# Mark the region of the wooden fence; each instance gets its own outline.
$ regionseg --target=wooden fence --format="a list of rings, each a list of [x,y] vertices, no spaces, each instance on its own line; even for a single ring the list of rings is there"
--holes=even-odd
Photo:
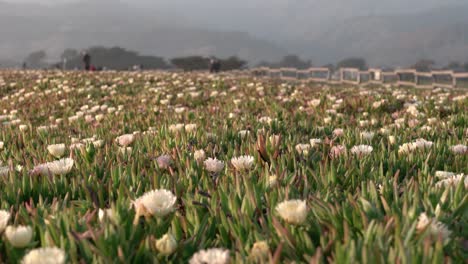
[[[320,82],[354,84],[358,85],[375,84],[392,84],[400,86],[410,86],[420,88],[442,87],[447,88],[468,88],[468,73],[458,73],[451,71],[442,71],[420,72],[413,69],[403,69],[392,71],[384,71],[380,69],[371,69],[364,71],[354,68],[342,68],[334,73],[327,68],[311,68],[303,70],[299,70],[294,68],[286,68],[272,69],[263,67],[249,70],[248,74],[260,77],[266,77],[287,80],[309,81]]]

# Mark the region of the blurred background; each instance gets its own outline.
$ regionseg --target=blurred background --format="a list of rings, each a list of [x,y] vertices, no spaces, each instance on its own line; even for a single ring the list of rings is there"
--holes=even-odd
[[[125,67],[127,59],[133,64],[158,65],[162,68],[169,67],[172,59],[196,55],[206,57],[231,58],[235,57],[249,66],[295,66],[299,68],[335,64],[345,59],[358,58],[365,60],[366,65],[374,67],[410,67],[423,61],[435,68],[464,68],[468,59],[468,1],[464,0],[287,0],[238,0],[234,1],[218,0],[69,0],[0,0],[0,66],[20,65],[26,61],[32,66],[41,66],[62,62],[65,57],[70,63],[82,50],[99,49],[101,57],[114,57],[121,53],[123,62],[112,62]]]

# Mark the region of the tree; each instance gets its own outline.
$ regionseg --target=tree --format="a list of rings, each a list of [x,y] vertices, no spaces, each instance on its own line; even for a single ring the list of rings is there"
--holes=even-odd
[[[210,59],[200,56],[189,56],[187,57],[182,57],[174,58],[170,60],[171,64],[175,66],[177,68],[187,71],[204,70],[208,69]]]
[[[210,58],[205,57],[201,56],[188,56],[186,57],[182,57],[174,58],[170,60],[171,64],[177,68],[181,69],[185,71],[206,70],[209,68]],[[241,59],[236,56],[232,56],[226,59],[213,58],[219,60],[221,66],[221,70],[224,71],[235,70],[244,68],[246,66],[247,62]]]
[[[291,68],[302,69],[306,69],[311,67],[311,65],[312,65],[310,60],[306,61],[303,61],[299,56],[295,55],[288,55],[283,57],[278,66],[281,67]]]
[[[134,51],[130,51],[120,47],[115,47],[109,48],[107,47],[98,46],[87,49],[87,51],[90,56],[95,67],[105,67],[111,69],[122,70],[126,70],[136,65],[142,66],[145,69],[166,69],[170,67],[163,58],[154,56],[143,56]],[[83,63],[82,56],[76,50],[66,49],[62,54],[61,58],[67,58],[67,68],[83,68]]]
[[[366,70],[367,68],[367,64],[366,60],[362,58],[352,57],[343,60],[339,62],[338,63],[336,68],[357,68],[360,70]]]
[[[230,58],[220,60],[221,64],[221,70],[225,71],[242,69],[243,68],[246,66],[247,62],[241,59],[240,59],[236,56],[235,56],[228,57]]]
[[[427,72],[431,71],[435,63],[433,60],[426,59],[422,59],[418,61],[414,64],[415,65],[410,66],[418,71],[423,72]]]
[[[46,66],[46,64],[44,61],[47,56],[46,52],[42,50],[38,51],[36,51],[31,53],[26,57],[25,62],[27,63],[28,67],[35,68],[41,68]]]
[[[76,58],[80,55],[78,51],[74,49],[65,49],[60,56],[61,60],[67,59],[65,60],[71,60]]]

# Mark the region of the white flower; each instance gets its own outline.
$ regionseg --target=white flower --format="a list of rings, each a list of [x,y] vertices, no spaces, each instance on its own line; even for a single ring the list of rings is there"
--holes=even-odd
[[[451,234],[451,232],[447,227],[446,225],[440,222],[433,218],[429,218],[426,214],[427,213],[423,213],[418,217],[418,221],[416,226],[417,232],[421,232],[427,229],[430,231],[428,231],[433,237],[438,238],[440,235],[445,243],[449,238]]]
[[[185,131],[188,133],[195,132],[197,128],[197,124],[186,124],[185,127]]]
[[[322,140],[318,138],[313,138],[315,139],[310,139],[310,146],[312,147],[316,147],[320,145],[321,143],[322,145]]]
[[[316,107],[320,105],[321,101],[320,99],[315,99],[308,101],[308,105],[314,107]]]
[[[372,140],[373,136],[374,138],[375,133],[374,132],[370,132],[364,131],[366,132],[361,132],[361,134],[360,134],[363,139],[368,140]]]
[[[463,174],[458,174],[456,175],[449,176],[436,183],[436,185],[434,185],[438,188],[445,187],[459,186],[458,185],[462,180],[466,189],[468,189],[468,176],[467,176]]]
[[[436,177],[442,179],[450,177],[456,175],[455,173],[446,171],[436,171],[435,174]]]
[[[269,257],[270,252],[269,249],[268,243],[265,241],[259,241],[255,243],[251,249],[249,257],[258,263],[266,263]]]
[[[49,145],[47,148],[50,154],[55,157],[57,158],[61,158],[64,155],[65,151],[65,144],[56,144],[52,145]]]
[[[4,210],[0,210],[0,235],[3,232],[7,225],[11,215],[10,214],[8,211]]]
[[[273,120],[273,119],[267,116],[264,116],[260,118],[259,119],[258,121],[262,123],[271,124],[271,123]]]
[[[382,104],[384,102],[380,101],[377,101],[373,103],[372,106],[374,109],[379,108]]]
[[[24,132],[28,130],[29,127],[27,125],[21,124],[23,125],[19,125],[19,127],[20,131]]]
[[[247,170],[251,169],[254,163],[254,158],[253,156],[243,155],[245,156],[236,157],[232,158],[231,161],[232,165],[234,166],[236,170],[240,171],[243,170]]]
[[[418,220],[416,228],[419,231],[423,230],[429,225],[431,221],[430,220],[427,216],[426,213],[422,213],[418,218]]]
[[[169,131],[173,133],[180,131],[185,128],[184,124],[174,124],[169,126]]]
[[[224,249],[218,248],[210,248],[212,249],[203,250],[199,251],[192,256],[189,262],[189,264],[226,264],[230,263],[230,255],[229,251]]]
[[[118,137],[117,137],[115,141],[121,146],[124,147],[126,147],[133,143],[135,139],[135,136],[132,134],[124,134],[126,135],[122,135]]]
[[[0,141],[0,150],[4,148],[4,142],[2,141]]]
[[[419,112],[416,105],[411,105],[407,108],[406,112],[411,114],[412,115],[416,117],[417,115],[418,117]]]
[[[24,256],[21,263],[24,264],[61,264],[65,263],[66,257],[65,252],[62,250],[58,248],[40,248],[38,249],[34,249]]]
[[[70,150],[72,151],[77,150],[84,149],[85,145],[81,143],[72,143],[70,146]]]
[[[344,130],[339,128],[335,129],[334,128],[333,134],[336,138],[337,137],[344,135]]]
[[[96,121],[100,122],[101,121],[104,119],[104,115],[102,114],[97,114],[95,117]]]
[[[367,120],[359,120],[359,125],[360,127],[364,127],[369,125],[369,121]]]
[[[373,151],[373,147],[368,145],[358,145],[351,148],[351,153],[352,153],[359,156],[368,155]]]
[[[276,212],[287,222],[291,224],[294,224],[299,225],[305,222],[307,217],[308,210],[307,209],[306,202],[302,200],[287,200],[289,201],[284,201],[277,205],[276,208]]]
[[[164,255],[169,255],[173,253],[177,248],[177,242],[175,238],[172,234],[166,234],[161,238],[156,241],[156,247],[159,252]]]
[[[278,181],[278,177],[275,175],[270,175],[268,178],[268,186],[271,188],[277,185]]]
[[[33,175],[39,174],[44,176],[51,175],[64,175],[70,172],[74,164],[74,160],[70,158],[64,158],[66,159],[62,159],[55,161],[46,163],[35,166],[32,172]]]
[[[238,132],[238,135],[242,138],[244,138],[250,135],[250,131],[248,130],[242,130]]]
[[[33,232],[32,228],[29,226],[21,226],[15,227],[11,226],[7,226],[5,230],[5,236],[12,246],[18,248],[23,248],[27,246],[31,241],[32,240]]]
[[[171,164],[172,160],[171,156],[167,155],[162,155],[157,158],[157,161],[159,168],[164,169],[169,169],[169,168]]]
[[[391,145],[395,144],[396,140],[395,136],[390,135],[389,137],[388,135],[388,140]]]
[[[336,145],[338,146],[333,146],[330,151],[330,154],[329,154],[331,158],[337,158],[343,154],[346,153],[346,147],[342,145]]]
[[[297,144],[295,147],[296,151],[300,154],[302,154],[307,155],[308,154],[311,147],[311,145],[309,144]]]
[[[404,143],[403,145],[399,146],[399,148],[398,153],[401,154],[406,154],[410,153],[415,149],[415,145],[412,143]]]
[[[217,173],[223,170],[224,166],[224,162],[220,161],[215,158],[208,158],[208,159],[204,161],[204,163],[206,170],[210,172]]]
[[[464,145],[460,144],[453,146],[450,148],[451,150],[454,154],[458,154],[459,155],[468,153],[468,147]]]
[[[434,142],[428,141],[427,141],[424,139],[420,139],[422,138],[418,139],[414,142],[412,143],[415,144],[416,148],[419,149],[426,149],[432,147],[433,143]]]
[[[104,146],[104,140],[96,140],[92,142],[95,148],[100,148]]]
[[[428,118],[427,120],[428,124],[433,125],[437,123],[438,122],[437,118]]]
[[[138,216],[144,215],[145,216],[150,216],[163,217],[171,213],[175,210],[175,206],[177,197],[173,195],[171,191],[163,189],[159,189],[148,192],[134,201],[134,205]]]
[[[194,153],[194,157],[197,162],[203,162],[201,161],[205,160],[206,156],[205,151],[202,149],[198,150],[197,149]]]
[[[418,149],[420,150],[424,150],[429,148],[432,147],[433,143],[434,142],[423,140],[425,139],[417,139],[416,141],[404,144],[399,147],[399,154],[407,154],[412,152]]]

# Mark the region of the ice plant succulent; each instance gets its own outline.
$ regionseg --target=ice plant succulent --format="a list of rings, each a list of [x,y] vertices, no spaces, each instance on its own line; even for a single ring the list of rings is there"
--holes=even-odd
[[[438,182],[437,182],[435,186],[438,188],[447,187],[456,187],[462,181],[465,188],[466,189],[468,189],[468,176],[461,173],[462,174],[446,175],[442,175],[445,177],[438,177],[440,178],[444,178]]]
[[[466,154],[468,153],[468,147],[465,145],[459,144],[454,146],[453,146],[450,148],[452,152],[453,153],[457,155],[461,155]]]
[[[239,171],[248,170],[252,168],[254,164],[254,158],[253,156],[243,155],[245,156],[235,157],[231,159],[231,163],[237,171]]]
[[[8,211],[4,210],[0,210],[0,234],[4,231],[7,226],[9,220],[11,215],[10,214]]]
[[[175,209],[177,197],[170,191],[165,189],[158,189],[146,193],[133,202],[136,211],[135,220],[135,225],[141,215],[147,217],[152,216],[160,218],[172,213]]]
[[[206,157],[205,151],[202,149],[198,150],[197,149],[194,153],[194,157],[197,162],[200,163],[204,161]]]
[[[124,134],[126,135],[122,135],[116,138],[115,141],[122,147],[127,147],[133,143],[135,139],[135,135],[133,134]]]
[[[158,157],[157,160],[158,167],[162,169],[169,169],[171,165],[172,161],[172,157],[168,155],[162,155]]]
[[[300,154],[308,155],[309,151],[311,147],[311,145],[309,144],[297,144],[295,147],[296,151]]]
[[[13,247],[19,248],[23,248],[27,246],[31,241],[32,240],[33,232],[32,228],[29,226],[20,226],[16,227],[12,226],[8,226],[5,230],[5,236],[9,242]]]
[[[346,153],[346,147],[342,145],[336,145],[338,146],[333,146],[330,151],[329,156],[333,159],[337,158]]]
[[[258,241],[251,247],[249,258],[253,260],[256,263],[267,263],[268,261],[269,255],[270,253],[268,243],[265,241]]]
[[[368,145],[356,145],[358,146],[353,146],[351,149],[351,153],[352,153],[360,157],[363,156],[368,155],[373,151],[373,147]]]
[[[223,170],[224,166],[224,162],[221,161],[216,159],[217,158],[209,158],[203,162],[207,171],[214,173],[218,173]]]
[[[51,155],[57,158],[61,158],[65,153],[65,148],[66,148],[65,144],[55,144],[53,145],[49,145],[47,148],[47,149]]]
[[[428,233],[436,239],[440,236],[442,239],[442,241],[447,242],[452,232],[448,229],[446,225],[439,221],[435,219],[429,218],[426,213],[422,213],[418,218],[416,228],[418,232],[422,232],[428,229]]]
[[[53,247],[47,248],[48,247],[44,248],[34,249],[28,252],[23,258],[21,262],[23,264],[64,264],[66,260],[66,256],[65,252],[61,249]]]
[[[64,158],[66,159],[62,159],[55,161],[46,163],[35,166],[33,170],[31,172],[32,175],[41,175],[45,176],[64,175],[70,172],[73,167],[74,163],[74,160],[70,158]]]
[[[166,255],[171,255],[177,248],[177,242],[175,238],[172,234],[169,233],[164,235],[159,239],[157,240],[155,244],[156,248],[161,254]]]
[[[301,225],[302,224],[306,221],[308,210],[306,205],[306,201],[300,200],[289,200],[279,203],[276,207],[276,212],[280,215],[282,219],[291,224],[297,225]]]
[[[201,250],[194,254],[191,258],[189,262],[189,264],[229,264],[230,262],[230,255],[229,251],[221,248],[210,248],[212,249]]]

